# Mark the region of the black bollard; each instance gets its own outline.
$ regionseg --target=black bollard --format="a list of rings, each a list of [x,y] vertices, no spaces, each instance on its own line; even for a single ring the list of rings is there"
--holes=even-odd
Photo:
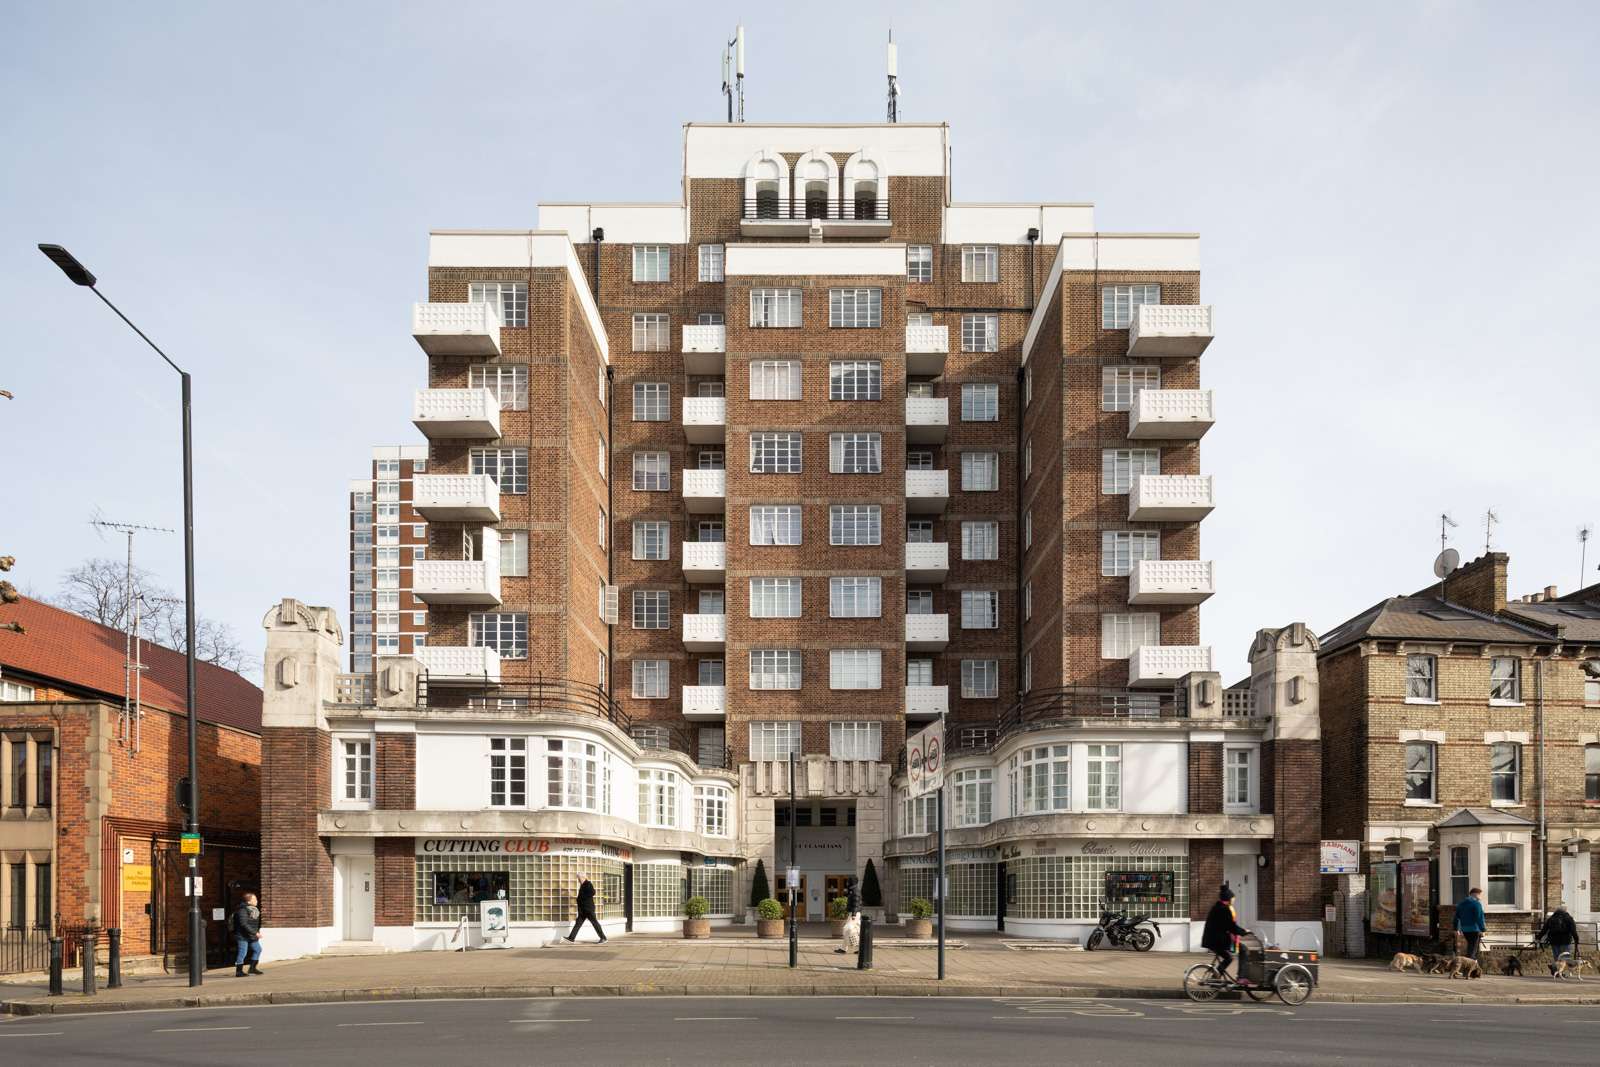
[[[63,983],[63,961],[64,943],[62,938],[53,937],[49,939],[49,996],[60,996],[64,994]]]
[[[95,949],[97,938],[93,931],[83,934],[81,943],[82,963],[82,991],[84,995],[94,995],[96,991]]]
[[[120,968],[120,941],[121,933],[120,928],[109,928],[108,933],[108,978],[107,987],[113,989],[122,987]]]
[[[858,950],[858,970],[868,970],[873,968],[872,957],[873,950],[872,929],[872,919],[868,916],[862,915],[860,921],[859,945]]]

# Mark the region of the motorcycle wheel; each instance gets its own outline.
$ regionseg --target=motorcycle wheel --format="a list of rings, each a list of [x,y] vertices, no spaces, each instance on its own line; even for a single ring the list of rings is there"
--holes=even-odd
[[[1155,934],[1147,928],[1139,928],[1132,935],[1132,944],[1136,951],[1147,952],[1152,948],[1155,942]]]
[[[1084,947],[1086,951],[1094,951],[1099,947],[1103,940],[1104,935],[1102,930],[1096,928],[1089,936]]]

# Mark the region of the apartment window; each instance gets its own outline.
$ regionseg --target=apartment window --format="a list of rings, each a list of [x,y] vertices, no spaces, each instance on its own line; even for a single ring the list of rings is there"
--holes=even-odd
[[[1101,572],[1103,576],[1113,577],[1130,575],[1137,560],[1158,560],[1160,556],[1160,537],[1157,531],[1102,531]]]
[[[1153,366],[1109,366],[1102,369],[1102,391],[1101,406],[1103,411],[1127,411],[1132,409],[1134,396],[1143,389],[1160,389],[1160,368]]]
[[[799,618],[802,613],[802,580],[798,578],[751,578],[749,587],[750,591],[749,614],[751,618]]]
[[[469,644],[473,647],[493,648],[502,659],[526,659],[528,638],[527,614],[518,612],[499,612],[495,613],[473,613],[469,615]]]
[[[1509,845],[1491,845],[1486,848],[1487,868],[1487,903],[1492,906],[1516,907],[1518,900],[1518,847]]]
[[[830,401],[875,401],[881,399],[881,360],[859,360],[855,361],[834,361],[830,363]]]
[[[374,571],[376,578],[376,588],[381,589],[399,589],[399,568],[379,568]]]
[[[669,661],[657,659],[637,659],[632,662],[632,697],[639,699],[659,699],[668,697],[669,681]]]
[[[952,822],[955,827],[973,827],[987,825],[992,819],[992,771],[988,769],[968,769],[956,772],[952,776]]]
[[[1031,363],[1024,366],[1023,381],[1023,405],[1025,408],[1030,405],[1033,398],[1033,366]]]
[[[796,649],[751,649],[749,655],[749,689],[754,690],[798,690],[801,686],[801,652]]]
[[[399,651],[399,638],[397,634],[380,635],[375,637],[375,648],[378,655],[397,655]]]
[[[908,589],[906,593],[906,615],[929,615],[933,613],[933,594],[931,590],[923,589]]]
[[[701,686],[726,686],[726,680],[725,661],[718,659],[704,659],[699,661],[697,669],[697,684]]]
[[[527,803],[527,739],[520,737],[493,737],[489,739],[490,751],[490,807],[525,807]]]
[[[908,519],[906,537],[907,543],[933,543],[934,525],[932,520],[926,519]]]
[[[830,651],[830,688],[834,690],[876,690],[882,688],[881,671],[882,653],[880,649],[835,649]]]
[[[1136,285],[1115,285],[1102,287],[1102,329],[1124,329],[1130,326],[1135,308],[1144,303],[1160,304],[1160,286],[1156,284],[1140,284]]]
[[[797,504],[778,505],[753,505],[750,509],[750,544],[754,546],[767,545],[800,545],[802,540],[801,509]]]
[[[635,313],[632,318],[632,347],[634,352],[664,352],[670,350],[670,335],[669,316],[664,313]]]
[[[1115,811],[1120,809],[1120,744],[1088,744],[1086,748],[1085,768],[1087,793],[1086,803],[1088,810]]]
[[[1030,478],[1033,470],[1033,448],[1031,439],[1027,439],[1024,444],[1023,459],[1023,476],[1024,480]]]
[[[633,456],[633,490],[638,491],[668,491],[670,487],[670,461],[668,452],[635,452]]]
[[[726,458],[725,451],[719,448],[699,448],[696,453],[696,468],[702,470],[725,470]]]
[[[1600,679],[1585,679],[1584,684],[1584,701],[1586,705],[1600,705]]]
[[[933,662],[931,658],[922,657],[908,658],[906,665],[906,686],[931,686],[933,682]]]
[[[670,540],[670,523],[663,521],[640,521],[633,524],[633,542],[632,557],[636,560],[665,560],[669,558]]]
[[[376,522],[386,524],[398,524],[400,519],[400,505],[396,503],[376,505]]]
[[[878,722],[847,721],[830,723],[830,757],[836,759],[875,761],[881,760],[882,749],[881,738],[882,724]]]
[[[528,490],[528,456],[526,448],[472,448],[469,453],[469,473],[476,475],[489,475],[501,494],[526,494]]]
[[[961,551],[963,560],[998,560],[998,522],[991,520],[983,521],[966,521],[961,524]]]
[[[639,818],[641,825],[670,828],[677,826],[677,817],[679,776],[672,771],[653,769],[641,769],[638,773]]]
[[[802,325],[802,313],[801,290],[797,288],[753,288],[750,293],[750,327],[755,328],[781,328],[798,327]]]
[[[1069,810],[1071,805],[1070,784],[1071,757],[1069,744],[1027,748],[1022,751],[1020,761],[1020,778],[1022,811],[1027,814],[1035,814]]]
[[[998,660],[961,660],[961,697],[969,699],[992,699],[998,697]]]
[[[399,633],[399,612],[380,612],[375,615],[376,625],[375,630],[380,633]]]
[[[1102,453],[1102,494],[1126,494],[1130,492],[1135,478],[1142,475],[1160,473],[1160,449],[1104,449]]]
[[[1160,645],[1160,613],[1109,613],[1102,616],[1102,659],[1127,659],[1137,648]]]
[[[502,530],[498,537],[499,569],[501,577],[524,577],[528,575],[528,532],[523,530]]]
[[[1030,692],[1032,687],[1032,651],[1024,653],[1022,661],[1022,677],[1021,688],[1023,693]]]
[[[837,328],[873,328],[881,326],[881,310],[882,290],[878,288],[850,288],[846,289],[829,289],[829,326]]]
[[[802,394],[801,363],[796,360],[754,360],[749,364],[750,400],[801,400]]]
[[[1491,665],[1490,702],[1501,704],[1515,704],[1521,702],[1520,673],[1521,661],[1519,657],[1492,657]]]
[[[600,548],[605,548],[607,543],[607,534],[608,522],[606,512],[602,509],[597,509],[597,543]]]
[[[546,742],[547,754],[547,797],[549,806],[581,809],[594,811],[600,808],[599,788],[602,762],[608,762],[608,755],[594,743],[561,738],[551,738]]]
[[[994,590],[962,590],[961,595],[961,624],[963,629],[998,629],[998,592]]]
[[[368,740],[342,740],[341,745],[341,783],[340,800],[347,802],[370,802],[372,798],[372,742]]]
[[[696,525],[696,541],[703,543],[723,543],[726,539],[725,528],[723,522],[719,520],[701,520]]]
[[[665,590],[634,590],[632,596],[632,625],[635,630],[667,629],[669,622],[669,592]]]
[[[721,282],[725,280],[725,246],[721,244],[703,244],[698,247],[698,280],[702,282]]]
[[[1234,808],[1246,808],[1254,805],[1251,786],[1253,749],[1240,747],[1232,747],[1224,749],[1224,806]]]
[[[606,442],[604,436],[598,436],[597,441],[597,469],[601,480],[608,480],[609,476],[608,467],[608,456]]]
[[[634,245],[633,250],[633,282],[665,282],[670,280],[670,245]]]
[[[802,458],[801,434],[797,432],[751,432],[750,437],[750,473],[800,473]]]
[[[882,472],[881,434],[873,432],[830,433],[830,451],[829,464],[830,474],[877,474]]]
[[[830,510],[830,544],[837,546],[864,546],[881,544],[881,506],[874,504],[854,504],[850,505],[831,505]]]
[[[964,314],[961,318],[961,336],[962,352],[996,352],[998,348],[998,316],[993,314]]]
[[[1406,665],[1406,700],[1430,702],[1437,700],[1436,656],[1423,654],[1412,654],[1407,656]]]
[[[998,281],[998,248],[994,245],[968,245],[962,247],[962,282],[991,283]]]
[[[1585,747],[1585,801],[1593,803],[1600,803],[1600,744],[1590,744]]]
[[[1520,744],[1503,742],[1490,744],[1491,801],[1503,803],[1517,803],[1520,799]]]
[[[375,527],[376,542],[381,545],[387,544],[398,545],[399,539],[399,525],[383,525]]]
[[[469,387],[486,389],[494,395],[500,410],[528,410],[528,366],[518,364],[479,364],[469,367]]]
[[[961,457],[961,490],[966,491],[997,491],[999,487],[998,480],[998,452],[962,452]]]
[[[670,405],[668,384],[660,382],[635,382],[633,388],[633,421],[665,422],[669,420]]]
[[[971,422],[975,421],[986,422],[998,421],[998,385],[994,383],[964,383],[961,388],[961,420]]]
[[[355,594],[353,598],[353,610],[358,612],[371,611],[373,606],[373,594],[369,592]],[[16,699],[31,699],[31,688],[28,689],[30,696],[26,698],[8,696],[12,683],[0,682],[0,700]]]
[[[1024,535],[1024,551],[1031,549],[1033,538],[1033,523],[1031,510],[1024,513],[1023,519]]]
[[[397,501],[399,497],[399,481],[378,481],[376,485],[376,498],[380,501]]]
[[[752,761],[775,760],[785,760],[792,754],[798,757],[801,753],[801,725],[797,722],[752,721],[749,725],[749,757]]]
[[[1449,871],[1451,890],[1450,900],[1458,902],[1466,898],[1470,891],[1471,885],[1469,867],[1469,848],[1465,846],[1454,846],[1449,851]]]
[[[469,282],[468,299],[470,303],[488,303],[496,306],[502,325],[508,327],[526,327],[528,323],[528,296],[526,283],[494,281]]]
[[[881,618],[881,577],[832,577],[830,581],[830,618]]]
[[[907,245],[907,281],[912,282],[932,282],[933,246],[925,244]]]
[[[1405,774],[1405,800],[1432,804],[1436,798],[1436,746],[1430,742],[1408,742],[1404,748]]]
[[[935,831],[938,811],[937,794],[931,792],[918,797],[901,794],[901,808],[900,831],[901,836],[912,836],[930,834]]]
[[[934,470],[934,454],[932,450],[924,449],[908,449],[906,453],[906,470]]]
[[[32,702],[35,698],[35,689],[31,686],[9,681],[0,681],[0,702]]]
[[[731,794],[728,789],[714,786],[695,786],[694,791],[695,817],[695,825],[702,834],[709,836],[727,836],[728,832],[727,814],[730,806]]]

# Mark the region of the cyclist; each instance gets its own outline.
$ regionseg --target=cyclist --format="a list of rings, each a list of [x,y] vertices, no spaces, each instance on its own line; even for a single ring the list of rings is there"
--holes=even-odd
[[[1251,932],[1237,924],[1237,914],[1232,904],[1235,895],[1226,881],[1220,886],[1219,899],[1211,908],[1206,918],[1201,941],[1202,947],[1214,953],[1216,957],[1215,965],[1220,975],[1226,980],[1240,937]],[[1251,984],[1241,976],[1237,981],[1241,985]]]

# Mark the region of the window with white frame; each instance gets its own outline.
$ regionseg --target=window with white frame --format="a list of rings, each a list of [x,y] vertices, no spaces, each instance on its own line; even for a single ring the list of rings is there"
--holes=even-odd
[[[1120,744],[1091,743],[1086,746],[1085,772],[1086,782],[1086,806],[1088,810],[1109,811],[1120,810]]]
[[[644,826],[667,828],[675,828],[678,822],[678,795],[680,776],[672,771],[646,768],[638,771],[639,823]]]
[[[553,808],[571,808],[596,811],[601,809],[600,790],[602,761],[608,761],[609,754],[594,743],[562,738],[551,738],[546,741],[547,789],[548,805]]]
[[[876,288],[845,288],[829,290],[829,326],[836,328],[873,328],[881,326],[882,289]]]
[[[1102,483],[1101,490],[1103,494],[1126,494],[1130,492],[1135,478],[1142,475],[1160,473],[1160,450],[1148,448],[1130,448],[1126,449],[1102,449]]]
[[[749,434],[749,469],[751,473],[776,474],[789,474],[800,473],[802,468],[802,437],[799,432],[787,431],[762,431]]]
[[[881,670],[882,654],[881,649],[832,649],[830,653],[830,688],[834,690],[876,690],[882,688]]]
[[[934,452],[930,449],[908,448],[906,452],[906,470],[934,470]]]
[[[1513,804],[1520,802],[1520,762],[1521,746],[1513,742],[1498,742],[1490,745],[1490,772],[1491,800],[1496,803]]]
[[[1033,609],[1032,585],[1031,579],[1025,583],[1023,589],[1023,599],[1024,621],[1030,620],[1032,615]]]
[[[1101,407],[1103,411],[1131,411],[1135,395],[1144,389],[1160,389],[1160,368],[1155,366],[1107,366],[1102,369],[1102,390]]]
[[[1101,572],[1104,577],[1126,576],[1132,573],[1136,562],[1142,560],[1160,560],[1160,536],[1158,531],[1131,530],[1127,531],[1103,531],[1101,535]]]
[[[1436,799],[1436,746],[1433,742],[1420,741],[1404,743],[1405,790],[1405,801],[1433,804]]]
[[[1025,551],[1031,548],[1033,541],[1033,522],[1031,510],[1025,512],[1023,517],[1024,549]]]
[[[764,648],[749,650],[749,689],[754,690],[797,690],[801,688],[801,652],[797,649]]]
[[[998,281],[998,247],[994,245],[967,245],[962,247],[962,282],[991,283]]]
[[[1160,284],[1138,284],[1103,286],[1101,291],[1102,303],[1102,329],[1124,329],[1130,326],[1135,308],[1143,304],[1160,304]]]
[[[1102,646],[1101,659],[1128,659],[1137,648],[1160,645],[1160,613],[1107,613],[1102,616]]]
[[[1225,747],[1224,752],[1224,804],[1227,809],[1253,809],[1255,802],[1252,785],[1254,749],[1245,747]]]
[[[634,245],[633,250],[633,282],[665,282],[670,280],[670,246],[657,244],[651,245]]]
[[[998,452],[962,452],[961,457],[961,490],[970,492],[998,490]]]
[[[725,325],[725,315],[721,312],[697,312],[697,325],[708,326],[720,326]]]
[[[505,494],[527,494],[528,454],[526,448],[474,448],[469,451],[469,473],[476,475],[488,475],[494,482],[499,492]]]
[[[469,303],[489,303],[497,308],[502,326],[518,328],[528,326],[528,296],[526,283],[498,281],[469,282],[468,299]]]
[[[933,662],[931,658],[923,657],[908,657],[906,664],[906,685],[914,687],[919,686],[931,686],[933,682]]]
[[[797,722],[753,721],[749,723],[749,758],[753,761],[785,760],[792,754],[798,757],[801,753],[801,724]]]
[[[668,452],[634,452],[633,457],[633,490],[638,491],[670,491],[670,458]]]
[[[664,382],[635,382],[633,388],[633,421],[637,422],[652,421],[667,422],[670,416],[669,385]]]
[[[490,766],[490,807],[527,807],[527,739],[523,737],[490,737],[489,742]]]
[[[524,530],[500,530],[498,539],[499,569],[501,577],[525,577],[528,573],[528,532]]]
[[[1021,673],[1021,689],[1023,693],[1031,692],[1032,686],[1032,652],[1028,651],[1023,654]]]
[[[698,280],[702,282],[721,282],[725,280],[725,246],[721,244],[703,244],[698,247]]]
[[[695,825],[699,832],[707,836],[723,837],[728,835],[728,813],[731,802],[731,791],[721,786],[694,786]]]
[[[1023,477],[1025,480],[1031,476],[1033,469],[1033,447],[1031,438],[1024,442],[1023,461]]]
[[[802,307],[801,290],[797,288],[753,288],[750,292],[750,327],[755,328],[781,328],[798,327],[802,325]]]
[[[878,722],[847,721],[830,723],[830,757],[835,759],[880,761],[882,753],[881,733],[882,725]]]
[[[597,509],[597,546],[603,549],[606,547],[608,536],[607,532],[608,526],[608,521],[606,513],[603,509]]]
[[[998,590],[961,590],[961,624],[963,629],[998,629]]]
[[[667,629],[669,624],[669,592],[665,590],[634,590],[632,596],[632,625],[635,630],[654,629]]]
[[[670,350],[670,333],[669,316],[664,313],[635,313],[632,318],[632,349],[636,352],[664,352]]]
[[[632,661],[632,697],[639,699],[662,699],[667,697],[669,692],[669,661],[658,659],[637,659]]]
[[[976,827],[986,825],[992,821],[992,770],[984,768],[957,770],[952,776],[952,822],[955,827]]]
[[[633,525],[633,542],[632,557],[636,560],[665,560],[669,558],[670,548],[670,523],[665,521],[636,521]]]
[[[526,613],[515,612],[469,613],[469,646],[474,647],[493,648],[502,659],[527,659],[528,634]]]
[[[1434,702],[1437,698],[1437,660],[1435,656],[1426,654],[1409,654],[1406,660],[1406,701]]]
[[[925,244],[912,244],[907,246],[907,282],[932,282],[933,246]]]
[[[751,618],[800,618],[802,613],[802,582],[800,578],[765,577],[749,579],[749,614]]]
[[[998,560],[998,522],[993,520],[963,521],[961,527],[961,552],[963,560]]]
[[[489,390],[493,394],[500,410],[528,410],[528,366],[519,364],[477,364],[469,368],[469,387]]]
[[[381,589],[399,589],[399,568],[378,568],[374,571],[376,578],[376,588]]]
[[[861,576],[830,577],[830,618],[881,618],[881,578]]]
[[[936,792],[930,792],[916,798],[902,793],[900,807],[900,836],[918,836],[934,833],[937,828],[937,804],[938,796]]]
[[[991,422],[998,421],[998,383],[964,383],[961,387],[961,421],[970,422]]]
[[[1591,706],[1600,705],[1600,678],[1585,678],[1584,683],[1584,704]]]
[[[963,659],[961,663],[961,697],[968,699],[992,699],[998,697],[998,684],[999,680],[998,661],[991,659],[979,659],[973,660]]]
[[[963,352],[996,352],[998,348],[998,316],[994,314],[964,314],[961,318],[961,344]]]
[[[1487,884],[1487,904],[1493,906],[1516,907],[1519,901],[1518,885],[1519,873],[1519,848],[1514,845],[1488,845],[1486,850]]]
[[[775,504],[771,505],[752,505],[749,510],[749,542],[752,546],[771,545],[798,545],[802,543],[801,505],[796,504]]]
[[[391,634],[385,635],[381,634],[375,636],[375,652],[380,655],[397,655],[399,651],[399,638],[397,634]]]
[[[830,433],[829,471],[835,474],[877,474],[882,472],[882,457],[881,434],[876,432]]]
[[[1510,656],[1495,656],[1491,660],[1490,702],[1496,704],[1517,704],[1521,702],[1521,658]]]
[[[339,800],[344,803],[358,804],[371,802],[373,797],[373,743],[371,739],[341,739],[340,744],[340,787]]]
[[[881,505],[871,504],[830,505],[830,546],[869,546],[881,544]]]
[[[801,363],[797,360],[752,360],[749,365],[749,396],[751,400],[800,400],[802,396],[802,384]]]
[[[1590,803],[1600,803],[1600,743],[1590,743],[1584,748],[1585,766],[1585,802]]]
[[[606,443],[604,436],[598,436],[597,441],[597,469],[601,480],[608,480],[609,476],[608,467],[608,455]]]
[[[1070,780],[1071,748],[1068,744],[1025,748],[1020,754],[1020,791],[1021,809],[1024,814],[1035,814],[1071,810]]]
[[[911,615],[929,615],[933,613],[933,594],[931,590],[925,589],[908,589],[906,593],[906,614]]]
[[[882,362],[877,360],[830,361],[829,372],[830,389],[829,398],[833,401],[875,401],[881,399]]]
[[[934,543],[934,525],[932,519],[907,518],[907,526],[906,539],[908,543]]]

